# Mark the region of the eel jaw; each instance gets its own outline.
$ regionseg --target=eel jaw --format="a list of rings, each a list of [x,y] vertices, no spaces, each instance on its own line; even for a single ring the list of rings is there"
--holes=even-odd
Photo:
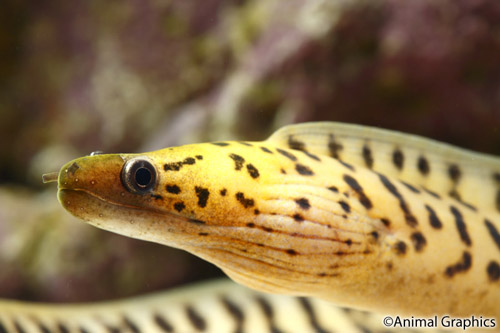
[[[85,190],[60,188],[58,192],[58,198],[64,208],[74,216],[98,228],[113,232],[124,236],[158,243],[169,246],[188,250],[197,245],[199,237],[195,237],[201,230],[204,226],[192,223],[188,223],[188,218],[183,217],[167,212],[161,212],[143,208],[124,205],[103,199]]]

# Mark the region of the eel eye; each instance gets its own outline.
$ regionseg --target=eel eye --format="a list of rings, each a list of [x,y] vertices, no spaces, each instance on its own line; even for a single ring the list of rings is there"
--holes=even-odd
[[[121,174],[121,179],[122,183],[129,192],[140,194],[144,194],[148,193],[152,191],[156,184],[156,170],[152,163],[145,159],[140,157],[129,160],[125,163],[122,169]]]

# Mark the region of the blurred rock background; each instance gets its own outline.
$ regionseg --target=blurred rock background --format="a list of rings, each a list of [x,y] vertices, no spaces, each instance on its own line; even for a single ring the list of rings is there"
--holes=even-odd
[[[36,2],[3,0],[0,12],[0,296],[43,301],[87,301],[137,294],[221,275],[216,268],[183,252],[156,245],[125,238],[92,228],[70,217],[57,203],[55,184],[41,185],[41,174],[57,170],[64,162],[100,149],[106,152],[136,152],[195,142],[229,139],[261,140],[284,124],[303,121],[332,120],[371,125],[419,134],[464,147],[499,155],[500,147],[500,2],[493,0],[224,0],[191,1],[175,0],[74,1],[46,0]]]

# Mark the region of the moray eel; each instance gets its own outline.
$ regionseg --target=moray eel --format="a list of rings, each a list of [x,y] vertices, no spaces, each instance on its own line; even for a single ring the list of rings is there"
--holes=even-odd
[[[500,316],[500,160],[421,138],[380,129],[337,123],[308,123],[284,127],[263,142],[226,141],[173,147],[143,154],[102,154],[80,158],[63,165],[58,177],[58,201],[72,214],[97,227],[131,237],[155,242],[186,250],[218,266],[235,281],[251,288],[272,293],[317,297],[344,306],[386,313],[481,315]]]
[[[331,303],[317,299],[297,298],[280,295],[261,294],[233,283],[227,279],[155,294],[131,298],[124,300],[85,304],[47,304],[6,301],[0,302],[0,332],[27,333],[67,332],[90,333],[169,333],[210,332],[219,333],[228,332],[239,333],[316,332],[320,333],[337,332],[387,332],[382,325],[382,316],[374,314],[336,307]]]
[[[236,282],[257,290],[274,293],[319,298],[342,306],[382,313],[417,315],[500,316],[500,160],[492,156],[471,152],[427,139],[385,130],[346,124],[324,122],[293,125],[283,128],[263,142],[229,141],[189,145],[140,154],[98,154],[77,159],[64,165],[58,175],[58,201],[72,214],[97,227],[131,237],[151,241],[186,250],[218,266]],[[52,173],[45,180],[56,180]]]

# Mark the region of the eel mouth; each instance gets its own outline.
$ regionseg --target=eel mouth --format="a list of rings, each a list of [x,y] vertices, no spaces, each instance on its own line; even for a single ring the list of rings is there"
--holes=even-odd
[[[150,228],[154,221],[164,221],[166,225],[182,219],[167,212],[162,212],[146,207],[133,206],[103,198],[90,191],[82,189],[67,189],[63,188],[58,191],[58,198],[62,206],[70,213],[74,216],[86,222],[99,228],[134,238],[146,239],[143,237],[138,237],[138,235],[144,234],[144,228]]]
[[[139,210],[147,210],[159,213],[159,212],[147,207],[141,207],[132,205],[128,205],[121,202],[110,200],[98,195],[94,192],[85,189],[77,188],[60,188],[58,191],[58,198],[62,206],[70,212],[74,212],[74,211],[77,206],[80,210],[84,207],[88,207],[98,203],[101,208],[107,206],[124,209],[125,208]]]
[[[198,234],[208,227],[202,223],[186,223],[191,222],[189,218],[177,215],[167,211],[162,211],[148,207],[141,207],[129,205],[105,199],[87,190],[62,188],[58,192],[58,198],[64,208],[74,216],[98,228],[125,236],[183,249],[197,245]]]
[[[164,212],[160,212],[147,207],[140,207],[113,201],[102,197],[90,191],[83,189],[75,189],[61,188],[58,192],[58,198],[62,206],[69,212],[76,217],[84,220],[92,224],[97,224],[98,221],[111,220],[131,220],[136,217],[143,217],[146,215],[160,215],[164,217],[171,214]]]

